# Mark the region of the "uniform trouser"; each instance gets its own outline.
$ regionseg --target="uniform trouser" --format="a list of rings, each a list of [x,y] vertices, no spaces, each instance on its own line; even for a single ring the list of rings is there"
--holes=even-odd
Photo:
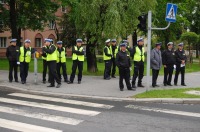
[[[132,81],[132,85],[135,85],[135,83],[138,76],[138,85],[141,85],[144,74],[144,62],[141,61],[139,62],[134,61],[134,71]]]
[[[12,81],[13,79],[13,69],[14,71],[14,75],[15,81],[18,81],[18,77],[17,72],[18,74],[18,68],[17,61],[9,61],[9,81]]]
[[[58,76],[56,70],[56,61],[47,61],[49,72],[49,78],[51,85],[55,85],[55,81],[59,84],[61,84],[61,81]]]
[[[172,66],[174,65],[165,65],[168,67],[164,68],[164,84],[169,84],[167,85],[171,84],[172,76],[174,67]]]
[[[185,65],[184,67],[180,67],[180,65],[176,65],[176,69],[174,81],[174,84],[177,84],[178,80],[179,73],[181,72],[181,83],[182,85],[185,84],[185,80],[184,82],[185,78]]]
[[[46,76],[47,70],[48,64],[47,66],[47,61],[43,59],[43,81],[46,81]]]
[[[110,77],[111,69],[111,64],[112,66],[111,60],[106,60],[104,61],[105,63],[104,75],[104,79],[109,78]]]
[[[130,69],[128,68],[124,68],[120,67],[119,70],[119,85],[120,89],[123,89],[124,88],[123,79],[125,79],[125,84],[126,82],[127,89],[131,89],[130,78],[129,79],[130,75]]]
[[[70,78],[70,81],[73,82],[74,80],[77,67],[78,67],[78,81],[81,81],[82,79],[83,63],[83,61],[73,60],[72,71]]]
[[[57,72],[58,76],[60,79],[61,81],[61,73],[60,72],[62,66],[62,71],[64,79],[66,82],[68,79],[66,69],[66,63],[65,62],[63,63],[59,62],[58,64],[57,62]]]
[[[116,70],[116,58],[112,58],[111,60],[112,66],[112,74],[110,75],[115,76]]]
[[[20,73],[21,81],[24,82],[22,81],[26,82],[26,79],[28,75],[29,65],[29,63],[24,62],[20,62]]]
[[[159,74],[159,70],[153,69],[152,70],[152,86],[158,85],[157,84],[157,79]]]

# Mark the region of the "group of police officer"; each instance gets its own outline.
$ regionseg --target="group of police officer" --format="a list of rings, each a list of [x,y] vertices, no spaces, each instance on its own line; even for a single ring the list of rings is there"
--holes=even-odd
[[[116,46],[116,39],[112,39],[112,40],[109,39],[105,41],[106,44],[103,51],[103,56],[105,64],[104,77],[105,80],[110,80],[112,76],[114,79],[115,77],[115,73],[116,69],[115,67],[117,66],[119,70],[119,87],[122,92],[124,88],[123,81],[123,79],[125,79],[126,85],[128,90],[133,90],[135,91],[137,86],[138,87],[144,87],[142,83],[142,81],[144,74],[145,51],[144,46],[144,42],[143,38],[141,38],[137,40],[137,45],[131,49],[128,45],[128,41],[127,40],[123,40],[119,46],[120,47]],[[156,43],[154,49],[152,49],[151,54],[151,58],[152,80],[152,87],[159,87],[157,84],[157,80],[159,73],[160,68],[161,70],[162,64],[164,67],[164,80],[163,82],[164,86],[172,86],[171,82],[172,78],[173,70],[176,69],[176,71],[174,79],[174,85],[177,86],[178,77],[180,72],[181,72],[181,85],[186,87],[184,75],[185,77],[185,64],[187,59],[186,56],[185,52],[183,49],[183,43],[178,44],[178,48],[175,52],[173,49],[173,42],[169,42],[167,45],[167,49],[162,52],[164,53],[161,53],[161,43]],[[132,80],[132,86],[130,83],[130,71],[132,66],[131,59],[133,60],[134,68],[134,70]],[[136,78],[137,79],[138,77],[138,82],[136,87]],[[113,68],[112,73],[111,75],[111,68]],[[111,41],[112,45],[109,45]]]
[[[144,74],[145,51],[144,46],[144,42],[143,38],[137,39],[137,45],[131,49],[128,44],[128,40],[123,40],[119,46],[117,46],[117,39],[109,39],[105,41],[106,44],[103,50],[103,58],[105,63],[104,78],[106,80],[110,80],[111,78],[115,78],[116,66],[118,67],[119,71],[119,87],[122,92],[124,88],[123,81],[124,78],[126,83],[128,90],[136,90],[136,79],[138,79],[137,87],[144,87],[142,81]],[[50,85],[46,87],[55,87],[55,80],[57,83],[56,89],[61,86],[61,73],[60,71],[62,67],[63,78],[65,83],[72,84],[74,81],[76,70],[78,67],[78,84],[81,84],[83,67],[84,57],[84,50],[82,46],[82,39],[76,39],[76,45],[72,47],[72,58],[73,62],[72,67],[72,72],[70,78],[68,80],[66,65],[66,49],[62,45],[62,41],[58,41],[56,46],[51,39],[45,39],[44,44],[40,53],[42,55],[43,63],[43,83],[46,83],[47,66],[48,68],[48,81]],[[157,87],[157,80],[162,64],[164,67],[164,86],[172,86],[171,81],[174,68],[176,68],[176,71],[174,81],[174,85],[177,85],[179,72],[181,75],[181,85],[186,86],[184,79],[186,58],[185,52],[183,49],[183,43],[178,44],[178,48],[175,52],[173,49],[173,43],[169,42],[167,45],[167,49],[161,53],[160,49],[161,47],[161,43],[156,43],[155,48],[151,52],[151,58],[152,80],[152,87]],[[7,48],[6,55],[9,61],[9,82],[13,82],[13,69],[15,82],[18,82],[17,70],[18,64],[20,67],[20,71],[21,83],[25,85],[28,74],[29,64],[31,60],[31,56],[36,50],[30,46],[31,41],[27,38],[24,42],[24,45],[20,47],[20,48],[16,46],[16,39],[11,39],[9,48]],[[130,82],[130,72],[132,65],[132,59],[134,66],[134,71],[132,79],[132,85]]]
[[[70,80],[68,80],[66,65],[66,50],[62,45],[62,41],[58,41],[56,46],[53,44],[51,39],[44,39],[44,44],[40,53],[42,55],[43,63],[43,83],[46,83],[47,66],[49,71],[48,73],[49,77],[48,81],[50,85],[46,87],[55,87],[55,82],[56,80],[57,84],[56,88],[59,88],[61,85],[61,75],[60,71],[62,66],[62,70],[64,81],[68,83],[68,84],[72,84],[74,81],[77,66],[79,71],[78,76],[78,84],[80,84],[82,79],[82,75],[84,56],[84,51],[82,45],[82,39],[78,39],[76,40],[76,44],[72,49],[72,61],[73,59],[72,72],[70,78]],[[6,55],[9,61],[9,82],[13,82],[13,68],[14,70],[14,74],[15,82],[18,82],[18,77],[17,73],[18,65],[20,66],[20,71],[21,83],[25,85],[26,81],[28,74],[29,64],[31,61],[31,55],[37,51],[35,49],[30,47],[31,40],[27,39],[25,40],[23,46],[20,47],[20,48],[16,46],[16,43],[17,39],[11,39],[10,44],[7,49],[6,51]]]

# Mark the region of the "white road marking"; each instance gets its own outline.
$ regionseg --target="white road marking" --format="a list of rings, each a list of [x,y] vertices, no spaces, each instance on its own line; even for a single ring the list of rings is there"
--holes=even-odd
[[[0,127],[1,127],[14,130],[24,132],[62,132],[62,130],[53,129],[40,126],[33,125],[25,123],[13,121],[4,119],[0,119]]]
[[[141,110],[150,111],[164,113],[172,114],[176,115],[180,115],[194,117],[200,117],[200,113],[187,112],[183,111],[170,110],[168,109],[154,108],[147,107],[132,105],[128,105],[124,107],[129,108]]]
[[[87,102],[74,100],[64,99],[52,97],[41,96],[37,95],[26,94],[20,93],[13,93],[8,95],[12,96],[19,97],[29,98],[43,100],[57,102],[65,103],[70,104],[80,105],[84,106],[93,107],[99,108],[110,109],[113,107],[114,107],[114,106],[102,104],[94,103]]]
[[[77,125],[82,122],[83,122],[83,120],[79,120],[71,118],[69,118],[58,116],[48,114],[40,113],[32,113],[28,111],[23,110],[15,108],[6,107],[2,106],[0,106],[0,112],[2,112],[12,114],[23,116],[28,117],[39,119],[48,121],[52,121],[54,122],[66,124],[71,125]]]
[[[99,114],[100,114],[100,112],[87,110],[80,109],[67,107],[55,105],[48,104],[42,103],[40,103],[25,101],[13,99],[4,98],[0,98],[0,102],[2,102],[14,104],[26,106],[41,108],[49,109],[54,110],[65,112],[73,113],[78,114],[90,116],[95,116]]]

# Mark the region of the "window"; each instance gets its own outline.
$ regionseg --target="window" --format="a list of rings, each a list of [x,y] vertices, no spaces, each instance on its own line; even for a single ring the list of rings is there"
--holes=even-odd
[[[40,38],[35,38],[35,47],[42,47],[42,39]]]
[[[5,37],[0,37],[0,48],[4,48],[8,45],[6,44],[7,42],[7,38]]]
[[[5,4],[5,0],[0,0],[0,4]]]
[[[66,13],[67,9],[66,6],[61,6],[61,12]]]
[[[55,27],[55,23],[52,19],[52,21],[50,21],[49,26],[50,29],[54,29]]]

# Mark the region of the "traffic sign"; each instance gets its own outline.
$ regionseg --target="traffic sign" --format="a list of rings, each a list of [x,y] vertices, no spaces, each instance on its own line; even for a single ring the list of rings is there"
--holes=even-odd
[[[176,4],[168,3],[167,4],[166,12],[166,16],[165,20],[168,22],[176,22],[177,6]]]

